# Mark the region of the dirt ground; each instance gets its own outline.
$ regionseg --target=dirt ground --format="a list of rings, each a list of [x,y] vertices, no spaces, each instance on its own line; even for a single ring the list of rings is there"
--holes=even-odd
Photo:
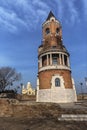
[[[58,118],[59,117],[64,113],[65,114],[87,114],[87,101],[78,102],[74,104],[62,104],[48,103],[44,103],[28,102],[24,102],[12,103],[9,101],[8,103],[8,100],[1,100],[0,105],[0,116],[1,114],[0,121],[0,130],[87,130],[87,122],[85,121],[59,121]]]
[[[57,118],[51,119],[53,118],[20,118],[6,117],[8,118],[4,117],[6,118],[0,118],[0,130],[87,130],[87,122],[79,122],[75,121],[77,122],[71,121],[65,121],[67,122],[63,121],[58,121]]]

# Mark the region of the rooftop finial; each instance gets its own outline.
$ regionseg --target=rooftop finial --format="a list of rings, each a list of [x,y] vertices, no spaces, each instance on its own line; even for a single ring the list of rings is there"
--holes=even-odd
[[[50,11],[50,12],[46,20],[46,21],[50,19],[51,17],[55,17],[52,11]]]

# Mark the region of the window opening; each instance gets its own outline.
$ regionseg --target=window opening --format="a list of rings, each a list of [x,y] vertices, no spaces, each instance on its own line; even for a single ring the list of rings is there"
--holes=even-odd
[[[46,34],[49,34],[50,33],[50,29],[48,28],[46,28]]]
[[[60,80],[61,79],[57,78],[55,80],[55,86],[58,87],[60,86]]]
[[[57,28],[56,31],[56,33],[59,33],[59,28]]]
[[[58,63],[58,55],[57,54],[53,54],[52,57],[52,64],[57,65]]]

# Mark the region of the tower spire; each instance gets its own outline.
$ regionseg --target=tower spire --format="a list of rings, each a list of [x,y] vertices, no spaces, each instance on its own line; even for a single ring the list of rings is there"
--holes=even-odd
[[[50,19],[52,17],[54,17],[55,19],[55,17],[52,11],[50,11],[46,20],[46,21]]]

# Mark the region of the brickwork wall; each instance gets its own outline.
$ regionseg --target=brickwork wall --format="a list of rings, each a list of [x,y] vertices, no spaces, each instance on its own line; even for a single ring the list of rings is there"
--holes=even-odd
[[[44,48],[46,48],[50,46],[57,46],[58,44],[58,40],[56,36],[55,37],[56,31],[56,29],[60,27],[60,25],[54,21],[51,21],[51,22],[43,27],[43,39],[45,39],[44,46]],[[62,35],[62,31],[61,28],[58,34],[58,38],[59,36],[61,40]],[[46,34],[46,28],[49,28],[50,29],[50,33],[48,34]],[[60,40],[59,39],[59,41],[60,41]]]
[[[66,88],[73,88],[72,83],[71,76],[71,72],[68,70],[49,70],[45,71],[39,72],[39,81],[40,87],[38,88],[43,89],[50,89],[51,87],[51,80],[53,75],[56,74],[60,74],[58,75],[63,76],[64,82],[65,89]]]

